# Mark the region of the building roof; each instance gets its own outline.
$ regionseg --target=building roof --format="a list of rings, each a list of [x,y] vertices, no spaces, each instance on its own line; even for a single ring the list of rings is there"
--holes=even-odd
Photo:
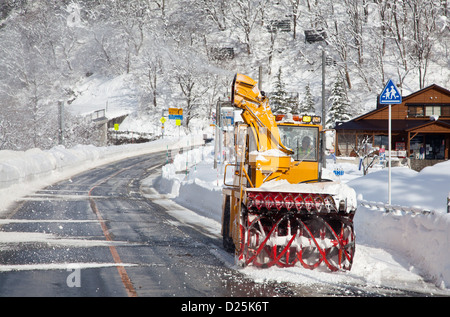
[[[422,125],[406,129],[406,131],[411,132],[418,132],[425,131],[425,129],[435,125],[434,132],[437,132],[436,128],[440,127],[439,133],[440,132],[450,132],[450,120],[431,120],[426,123]]]
[[[337,122],[335,128],[337,131],[347,130],[380,131],[388,131],[388,119],[380,119],[380,115],[373,116],[375,114],[386,110],[387,105],[382,105],[378,104],[378,108],[361,115],[347,122]],[[450,130],[450,119],[441,119],[435,120],[426,118],[422,119],[414,118],[410,118],[400,119],[396,118],[396,119],[391,120],[392,127],[392,131],[411,131],[423,126],[436,124]],[[405,105],[410,100],[422,94],[424,94],[431,90],[435,90],[445,95],[450,96],[450,90],[448,90],[435,84],[434,84],[427,87],[402,98],[402,104],[396,105],[391,105],[394,106]]]
[[[405,97],[402,97],[402,101],[404,101],[421,94],[429,90],[433,89],[439,91],[444,94],[450,96],[450,90],[447,89],[435,84],[433,84],[420,90],[409,95]]]
[[[440,92],[446,95],[450,96],[450,90],[448,90],[438,85],[434,84],[429,86],[411,94],[407,96],[402,97],[402,104],[413,98],[430,90],[435,90]],[[379,104],[378,99],[377,97],[377,108],[364,114],[360,115],[360,116],[353,119],[352,120],[352,121],[356,121],[361,120],[378,112],[385,110],[388,105]],[[395,106],[397,105],[392,105]]]

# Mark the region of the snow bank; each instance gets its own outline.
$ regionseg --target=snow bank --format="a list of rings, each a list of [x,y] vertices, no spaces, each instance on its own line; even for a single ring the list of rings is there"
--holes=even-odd
[[[163,166],[161,176],[156,182],[159,192],[168,195],[181,205],[189,207],[195,206],[195,210],[202,215],[213,219],[219,222],[221,221],[223,174],[222,167],[219,163],[218,169],[214,169],[212,156],[213,150],[213,146],[206,146],[204,147],[195,149],[181,155],[176,155],[173,159],[173,163]]]
[[[433,282],[441,289],[450,289],[450,214],[446,214],[446,198],[449,191],[450,162],[445,162],[425,169],[419,173],[406,168],[392,168],[392,200],[394,204],[430,210],[435,210],[434,214],[394,213],[386,213],[383,208],[369,208],[359,205],[354,221],[357,238],[356,254],[352,271],[347,274],[329,274],[325,276],[321,273],[294,268],[287,269],[271,268],[269,273],[249,268],[245,272],[254,278],[264,280],[271,279],[304,283],[321,281],[336,283],[355,280],[378,284],[382,278],[385,285],[391,280],[400,279],[402,283],[411,284],[416,283],[418,274]],[[222,204],[223,166],[214,171],[211,159],[214,147],[205,147],[189,152],[189,160],[186,153],[174,157],[174,162],[163,167],[162,175],[153,185],[159,190],[167,194],[178,203],[194,210],[205,216],[220,222]],[[378,206],[384,206],[387,201],[387,169],[373,170],[365,177],[355,164],[348,163],[334,164],[330,159],[327,163],[327,169],[323,170],[324,177],[345,183],[355,190],[357,198],[379,202]],[[336,168],[344,169],[344,175],[336,177],[332,171]],[[232,175],[229,170],[226,175]]]
[[[421,172],[416,172],[406,167],[398,167],[392,168],[392,182],[391,186],[392,194],[392,204],[412,207],[416,207],[422,209],[434,210],[441,213],[445,213],[447,209],[446,199],[450,191],[450,161],[446,161],[429,167],[424,168]],[[355,189],[360,198],[369,201],[384,202],[388,202],[388,170],[384,169],[379,171],[371,173],[366,176],[350,181],[348,184]]]
[[[360,206],[357,211],[354,222],[358,243],[388,250],[392,253],[405,258],[409,261],[410,270],[414,270],[418,271],[428,279],[432,281],[441,288],[450,288],[450,214],[440,214],[440,213],[424,215],[425,214],[404,213],[400,214],[392,213],[387,213],[376,208],[372,209]]]
[[[388,249],[409,259],[410,265],[418,269],[438,286],[444,288],[450,288],[450,214],[446,214],[447,206],[447,199],[450,189],[450,160],[424,169],[419,173],[406,168],[392,168],[392,204],[401,206],[414,207],[419,210],[429,210],[435,212],[431,214],[417,214],[410,212],[399,212],[385,213],[384,204],[387,200],[388,192],[387,184],[388,180],[387,169],[375,172],[348,182],[349,186],[353,187],[358,194],[358,198],[375,202],[371,208],[359,206],[355,219],[355,226],[360,243]]]
[[[111,162],[133,156],[165,150],[175,151],[179,148],[203,144],[203,139],[201,135],[182,138],[168,138],[147,143],[105,147],[97,147],[90,145],[78,145],[72,148],[68,149],[63,146],[57,146],[47,151],[37,149],[33,149],[25,151],[0,151],[0,212],[5,209],[16,199],[34,191],[39,188],[70,177],[85,170]]]

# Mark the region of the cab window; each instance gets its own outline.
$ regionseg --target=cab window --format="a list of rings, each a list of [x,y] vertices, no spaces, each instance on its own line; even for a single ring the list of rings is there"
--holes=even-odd
[[[319,130],[318,127],[295,126],[283,125],[278,125],[280,135],[281,143],[295,152],[292,156],[295,161],[318,161],[318,134]]]

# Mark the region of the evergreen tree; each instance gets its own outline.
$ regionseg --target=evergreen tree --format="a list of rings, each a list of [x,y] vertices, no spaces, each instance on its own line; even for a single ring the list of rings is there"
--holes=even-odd
[[[346,121],[352,118],[349,110],[350,108],[350,103],[348,99],[347,94],[344,87],[344,83],[341,78],[337,78],[332,89],[331,94],[328,100],[331,104],[331,105],[328,111],[328,119],[326,122],[326,127],[331,128],[335,126],[336,122],[341,121]]]
[[[287,92],[285,90],[285,86],[281,78],[282,72],[280,67],[277,75],[277,79],[275,83],[275,89],[271,94],[270,98],[270,102],[271,108],[273,113],[277,113],[281,114],[292,113],[292,108],[287,100],[287,96],[288,96]]]
[[[298,111],[299,114],[315,114],[315,106],[314,99],[311,92],[310,84],[308,83],[305,87],[304,99],[302,101]]]

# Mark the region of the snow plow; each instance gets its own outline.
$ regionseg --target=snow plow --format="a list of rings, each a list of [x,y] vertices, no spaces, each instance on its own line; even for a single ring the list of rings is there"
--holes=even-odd
[[[321,154],[320,147],[325,135],[320,124],[320,117],[302,115],[301,119],[277,121],[271,110],[268,98],[258,89],[256,81],[246,75],[236,74],[233,81],[231,101],[234,107],[242,109],[241,116],[244,122],[235,125],[235,163],[226,165],[224,178],[231,170],[233,174],[231,185],[225,182],[223,190],[222,219],[222,232],[224,249],[234,253],[237,264],[241,266],[254,266],[264,268],[273,266],[288,267],[296,265],[311,269],[324,268],[331,271],[350,270],[352,265],[355,251],[355,235],[353,227],[353,219],[356,209],[356,195],[354,190],[343,184],[322,179],[320,159]]]

